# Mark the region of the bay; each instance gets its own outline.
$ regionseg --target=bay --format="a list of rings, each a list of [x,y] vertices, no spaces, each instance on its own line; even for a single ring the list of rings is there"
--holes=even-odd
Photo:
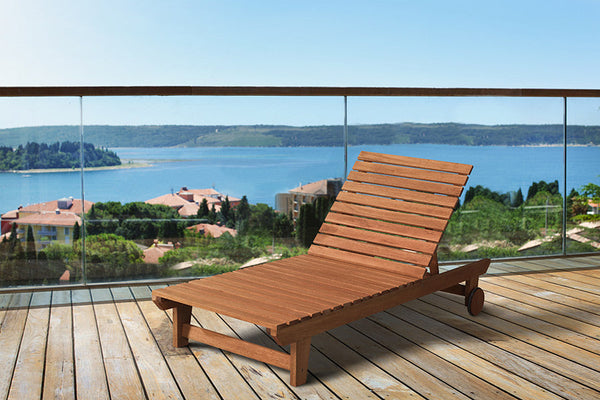
[[[144,201],[164,194],[178,191],[182,187],[199,189],[213,187],[221,193],[240,198],[245,194],[251,203],[264,203],[274,206],[276,193],[284,192],[297,186],[322,179],[344,176],[344,152],[342,147],[260,148],[240,147],[210,148],[112,148],[125,162],[150,162],[150,167],[94,171],[86,171],[84,177],[85,199],[95,202],[102,201]],[[532,182],[544,180],[548,182],[558,180],[562,192],[563,184],[563,151],[561,147],[452,146],[448,145],[417,144],[413,145],[380,145],[348,147],[348,168],[350,169],[361,150],[372,151],[473,164],[474,169],[467,186],[482,185],[499,192],[522,190],[525,197]],[[25,173],[0,173],[0,214],[18,207],[65,197],[82,198],[80,171],[69,172]],[[567,161],[567,190],[576,189],[590,182],[600,184],[600,147],[573,147],[568,148]]]

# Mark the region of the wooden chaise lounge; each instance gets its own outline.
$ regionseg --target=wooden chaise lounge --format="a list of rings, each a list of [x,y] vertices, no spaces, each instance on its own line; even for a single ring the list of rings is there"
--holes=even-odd
[[[307,254],[155,290],[152,299],[161,310],[173,308],[173,342],[176,347],[186,346],[190,339],[290,370],[290,384],[296,386],[306,382],[311,336],[437,291],[445,291],[464,296],[469,312],[474,315],[483,309],[484,296],[477,279],[488,269],[490,260],[484,259],[441,273],[438,269],[436,250],[454,208],[472,169],[470,165],[367,152],[362,151]],[[281,345],[290,345],[290,354],[237,339],[190,324],[192,307],[197,307],[262,326]]]

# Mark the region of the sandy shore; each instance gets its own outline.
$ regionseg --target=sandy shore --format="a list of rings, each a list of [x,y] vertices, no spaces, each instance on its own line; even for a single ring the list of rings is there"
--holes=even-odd
[[[94,171],[113,170],[120,169],[143,168],[150,167],[153,165],[149,163],[124,163],[120,165],[115,166],[97,167],[88,167],[83,170],[85,171]],[[81,172],[80,168],[53,168],[49,169],[39,169],[19,170],[15,170],[3,171],[8,172],[23,174],[46,173],[78,172]]]

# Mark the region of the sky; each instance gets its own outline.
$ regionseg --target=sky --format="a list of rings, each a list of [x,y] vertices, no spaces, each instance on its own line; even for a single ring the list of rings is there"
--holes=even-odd
[[[68,0],[1,0],[0,5],[0,86],[191,85],[456,87],[495,87],[599,89],[600,85],[600,0],[406,1],[399,0],[339,1],[311,0],[295,1],[273,0],[248,1]],[[311,125],[343,123],[344,107],[342,98],[171,97],[135,98],[83,98],[83,121],[87,124],[266,124]],[[533,123],[562,123],[563,99],[471,98],[348,98],[348,123],[404,122]],[[0,99],[0,128],[35,125],[78,124],[80,120],[79,98]],[[569,100],[569,123],[600,124],[600,100],[594,99]]]

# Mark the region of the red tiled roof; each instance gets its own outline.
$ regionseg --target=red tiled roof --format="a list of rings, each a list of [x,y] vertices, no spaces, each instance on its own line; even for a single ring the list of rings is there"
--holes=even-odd
[[[166,205],[170,207],[177,208],[181,207],[188,203],[190,203],[176,194],[166,194],[161,196],[151,199],[145,201],[145,203],[150,204],[159,204]]]
[[[18,218],[18,214],[19,210],[11,210],[13,211],[9,211],[4,214],[1,215],[1,218],[4,219],[14,219]]]
[[[145,263],[154,264],[158,264],[161,257],[167,252],[173,249],[175,247],[171,244],[155,244],[148,248],[143,251],[143,258]]]
[[[47,202],[34,204],[22,208],[19,211],[22,216],[23,213],[27,214],[34,213],[53,212],[57,209],[59,209],[58,204],[59,200],[54,200]],[[82,214],[82,201],[79,199],[72,199],[72,206],[65,210],[71,213]],[[89,211],[94,203],[86,200],[85,203],[85,212]]]
[[[327,185],[329,180],[325,179],[319,181],[306,184],[290,190],[289,192],[292,193],[313,194],[317,195],[319,194],[324,195],[328,195]]]
[[[233,236],[237,236],[237,231],[234,229],[212,224],[198,224],[187,228],[187,229],[196,231],[194,232],[198,233],[203,231],[205,236],[209,235],[215,238],[219,237],[226,232],[229,232]]]
[[[77,221],[81,226],[81,218],[77,215],[73,213],[69,212],[62,212],[58,214],[54,212],[45,212],[47,213],[32,214],[21,217],[14,222],[20,225],[38,225],[59,226],[72,227]]]

